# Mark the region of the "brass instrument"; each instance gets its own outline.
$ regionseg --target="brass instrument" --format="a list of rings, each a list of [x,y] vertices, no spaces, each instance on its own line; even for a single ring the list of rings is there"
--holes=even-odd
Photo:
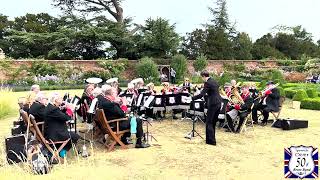
[[[278,83],[276,84],[272,87],[268,88],[266,88],[262,91],[260,91],[258,97],[255,98],[255,100],[259,99],[265,96],[266,95],[264,95],[266,91],[271,90],[275,88],[281,84]]]
[[[237,85],[237,86],[234,87],[231,92],[231,99],[233,104],[240,104],[240,105],[244,104],[244,102],[238,90],[238,86],[239,82]]]

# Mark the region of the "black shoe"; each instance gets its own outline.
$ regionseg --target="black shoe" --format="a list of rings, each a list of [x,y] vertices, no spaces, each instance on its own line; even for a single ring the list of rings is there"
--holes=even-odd
[[[137,144],[136,143],[135,148],[147,148],[151,146],[148,144],[142,143],[141,144]]]
[[[178,117],[177,116],[173,116],[173,119],[178,119]]]
[[[254,121],[253,124],[257,125],[259,123],[256,121]]]
[[[267,124],[267,122],[263,122],[262,121],[261,126],[266,126]]]
[[[209,142],[211,143],[207,142],[206,143],[206,144],[211,145],[212,145],[216,146],[216,142]]]

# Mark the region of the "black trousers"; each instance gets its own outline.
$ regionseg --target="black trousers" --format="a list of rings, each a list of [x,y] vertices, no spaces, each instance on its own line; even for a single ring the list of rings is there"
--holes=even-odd
[[[136,136],[137,140],[137,144],[141,144],[142,142],[142,140],[141,140],[143,136],[143,121],[140,119],[138,118],[136,119],[137,123]],[[126,121],[124,121],[120,122],[119,129],[120,130],[125,130],[130,129],[131,125],[130,127],[130,120]],[[124,141],[126,140],[126,138],[131,136],[131,134],[132,133],[128,132],[126,133],[122,136],[121,140]]]
[[[216,144],[215,133],[215,127],[218,120],[218,116],[220,111],[221,105],[221,103],[217,103],[219,104],[213,105],[208,107],[208,111],[206,119],[206,143],[209,144]]]
[[[238,114],[240,121],[239,119],[239,124],[236,130],[238,132],[239,132],[241,127],[243,124],[245,119],[248,115],[248,112],[243,112]],[[233,121],[230,116],[229,114],[226,114],[227,119],[228,123],[228,124],[230,128],[233,132],[235,131],[235,127]]]
[[[66,149],[64,150],[68,151],[72,148],[72,144],[77,144],[77,142],[80,138],[80,136],[74,132],[69,132],[70,138],[70,140],[63,149]],[[60,146],[57,146],[58,149]]]
[[[262,122],[266,123],[269,117],[269,112],[270,112],[272,111],[268,108],[267,107],[266,105],[263,105],[261,103],[254,105],[254,106],[252,110],[252,119],[254,122],[258,122],[258,116],[257,114],[258,110],[262,110],[263,117],[264,117]]]

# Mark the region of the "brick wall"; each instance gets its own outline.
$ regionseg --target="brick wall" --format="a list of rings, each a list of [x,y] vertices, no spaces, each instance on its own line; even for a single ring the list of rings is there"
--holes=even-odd
[[[237,64],[244,64],[246,68],[254,68],[258,67],[263,68],[276,68],[277,66],[277,61],[273,60],[268,61],[250,60],[227,60],[229,61],[221,60],[209,60],[208,63],[207,70],[211,72],[221,73],[223,69],[224,63]],[[71,65],[77,67],[78,67],[84,72],[90,71],[103,70],[99,66],[96,60],[49,60],[51,61],[46,61],[53,64],[67,65]],[[132,79],[135,73],[134,74],[135,64],[138,62],[129,60],[129,68],[124,72],[123,72],[121,76],[127,79]],[[32,62],[36,60],[16,60],[12,61],[9,62],[12,62],[12,67],[17,68],[18,68],[22,65],[26,65],[26,66],[30,67]],[[187,74],[192,74],[194,73],[193,62],[191,59],[189,62],[188,60],[188,69],[189,73]],[[0,70],[0,81],[8,79],[10,77],[6,77],[3,71]]]

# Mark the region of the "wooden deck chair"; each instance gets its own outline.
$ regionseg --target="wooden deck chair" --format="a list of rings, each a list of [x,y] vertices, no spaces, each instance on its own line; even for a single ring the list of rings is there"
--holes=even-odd
[[[283,104],[285,100],[285,97],[281,96],[279,102],[279,111],[277,112],[271,112],[271,113],[273,116],[274,117],[272,125],[272,127],[274,123],[279,119],[281,112]]]
[[[60,164],[60,159],[59,154],[61,150],[65,147],[70,140],[70,138],[64,141],[57,141],[53,142],[52,140],[48,141],[45,139],[42,133],[38,127],[38,124],[37,124],[33,115],[32,116],[31,114],[29,119],[31,122],[35,131],[35,135],[37,139],[42,145],[46,147],[48,151],[52,154],[52,156],[50,160],[52,162],[55,158]],[[60,144],[60,146],[57,150],[56,145]]]
[[[34,130],[33,125],[29,120],[28,113],[26,112],[22,109],[20,109],[20,115],[26,126],[28,129],[28,123],[29,125],[29,130],[33,133],[31,134],[35,134],[35,128]],[[44,133],[44,122],[37,122],[38,128],[40,124],[41,126],[41,132]]]
[[[125,134],[124,133],[130,132],[130,129],[125,130],[121,131],[119,129],[120,125],[119,127],[121,121],[125,121],[129,119],[126,118],[116,119],[108,121],[105,116],[103,109],[98,109],[96,113],[97,113],[97,120],[101,126],[101,130],[103,133],[104,134],[108,134],[108,137],[111,141],[111,143],[107,144],[106,142],[105,144],[108,149],[108,151],[112,151],[117,143],[120,144],[121,148],[123,149],[127,149],[127,146],[121,141],[121,137]],[[116,127],[112,127],[111,124],[111,123],[115,124]],[[108,139],[105,141],[108,142]]]
[[[242,133],[242,132],[247,130],[247,127],[252,127],[253,131],[254,130],[254,126],[252,116],[252,111],[247,115],[247,116],[244,121],[242,125],[242,127],[240,127],[240,133]],[[252,107],[253,109],[254,104],[252,104],[251,109],[252,110]]]

